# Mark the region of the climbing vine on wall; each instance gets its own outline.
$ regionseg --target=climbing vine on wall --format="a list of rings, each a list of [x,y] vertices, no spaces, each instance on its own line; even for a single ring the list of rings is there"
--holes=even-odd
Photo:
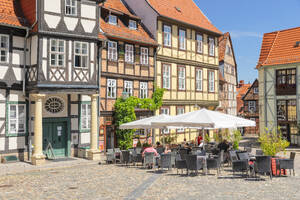
[[[115,104],[114,105],[114,124],[116,128],[116,133],[118,146],[122,149],[127,149],[131,147],[132,147],[132,143],[133,137],[135,130],[123,130],[119,129],[119,126],[124,123],[130,122],[136,120],[135,109],[138,108],[143,109],[147,109],[153,111],[157,110],[161,107],[163,102],[162,102],[164,91],[164,89],[155,87],[155,89],[153,93],[152,98],[148,98],[142,99],[132,96],[127,98],[122,97],[117,99]]]

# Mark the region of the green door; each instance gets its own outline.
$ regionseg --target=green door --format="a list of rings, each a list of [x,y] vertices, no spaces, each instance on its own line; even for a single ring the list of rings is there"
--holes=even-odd
[[[43,150],[45,151],[50,142],[51,143],[55,157],[63,157],[67,156],[67,122],[44,122],[43,125]]]

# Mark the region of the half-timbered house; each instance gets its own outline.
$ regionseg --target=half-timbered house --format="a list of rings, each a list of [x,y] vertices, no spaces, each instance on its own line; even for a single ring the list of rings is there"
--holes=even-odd
[[[1,94],[1,120],[0,151],[1,155],[14,154],[22,152],[30,157],[33,164],[43,163],[47,149],[53,149],[55,157],[67,157],[73,155],[76,146],[90,146],[89,159],[99,159],[97,130],[99,82],[98,70],[99,64],[98,54],[102,44],[98,36],[99,32],[99,17],[100,13],[98,7],[100,1],[94,0],[0,0],[1,13],[1,64],[0,68]]]
[[[101,84],[101,97],[100,110],[101,114],[100,121],[100,146],[107,148],[112,148],[116,145],[115,128],[112,123],[112,119],[114,107],[117,98],[124,96],[135,96],[141,98],[151,98],[153,90],[154,76],[154,56],[157,43],[148,34],[144,29],[141,23],[141,19],[137,16],[131,13],[120,0],[108,0],[101,4],[101,14],[100,21],[101,31],[108,41],[106,46],[102,51]],[[154,113],[144,110],[136,110],[137,119],[138,118],[154,115]]]
[[[222,34],[201,11],[197,5],[191,0],[140,0],[138,4],[133,0],[123,0],[130,9],[137,15],[142,18],[143,23],[153,38],[157,41],[160,46],[158,49],[156,59],[156,82],[159,87],[166,89],[163,99],[163,106],[156,114],[162,113],[173,115],[189,112],[204,107],[211,109],[215,109],[218,105],[219,68],[218,47],[218,39]],[[198,131],[180,129],[179,130],[167,130],[156,132],[157,140],[162,136],[162,133],[167,135],[176,136],[177,142],[181,142],[185,138],[189,141],[194,140]]]

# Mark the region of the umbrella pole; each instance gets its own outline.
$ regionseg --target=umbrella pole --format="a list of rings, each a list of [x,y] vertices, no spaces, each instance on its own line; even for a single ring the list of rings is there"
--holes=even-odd
[[[202,132],[203,144],[203,150],[205,150],[205,143],[204,132],[204,128],[202,128]]]

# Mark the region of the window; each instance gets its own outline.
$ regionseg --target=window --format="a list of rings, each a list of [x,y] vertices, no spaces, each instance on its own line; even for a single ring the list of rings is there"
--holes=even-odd
[[[8,133],[11,134],[18,134],[25,133],[26,131],[26,107],[25,103],[23,104],[9,104],[8,107]]]
[[[53,66],[58,66],[63,67],[65,64],[65,42],[62,40],[51,39],[50,42],[50,65]]]
[[[259,90],[258,91],[258,87],[254,87],[254,94],[258,94]]]
[[[164,34],[164,46],[171,47],[171,26],[165,25],[164,26],[163,30]]]
[[[116,80],[114,79],[107,79],[107,97],[110,98],[116,98]]]
[[[66,15],[70,15],[74,16],[77,15],[77,0],[66,0],[65,3],[65,13]]]
[[[170,111],[168,107],[162,107],[161,110],[161,114],[169,115],[170,113]],[[167,128],[165,129],[163,129],[162,132],[164,134],[168,134],[169,133],[169,129]]]
[[[197,34],[196,37],[196,46],[197,44],[196,49],[197,53],[202,53],[203,51],[203,36],[199,34]]]
[[[132,20],[129,20],[129,28],[132,29],[136,30],[137,29],[137,25],[136,21]]]
[[[185,107],[177,107],[177,115],[184,114],[185,113],[184,108]],[[178,131],[176,132],[180,133],[185,131],[185,129],[184,128],[180,128],[176,130]]]
[[[234,75],[235,75],[235,70],[233,66],[231,68],[231,74]]]
[[[75,67],[80,67],[84,68],[88,67],[88,43],[82,42],[75,42]]]
[[[226,48],[226,54],[230,56],[232,55],[232,51],[230,47],[230,46],[227,45]]]
[[[91,121],[91,104],[84,103],[86,104],[81,104],[81,129],[90,129]]]
[[[294,68],[290,68],[292,69],[288,69],[276,70],[276,94],[279,95],[295,95],[296,93],[296,69]]]
[[[181,90],[185,90],[185,67],[178,67],[178,89]]]
[[[214,71],[210,71],[208,72],[209,78],[208,76],[209,81],[208,86],[209,92],[214,92],[215,90],[215,85],[214,81],[215,83]]]
[[[209,38],[209,55],[211,56],[215,56],[215,43],[214,38]]]
[[[8,58],[9,46],[9,37],[6,35],[0,35],[0,43],[1,41],[0,46],[0,62],[3,62],[1,63],[6,62],[4,63],[8,62]]]
[[[163,88],[168,89],[170,89],[170,76],[171,72],[170,69],[171,71],[170,67],[171,69],[170,65],[164,64],[163,65]]]
[[[179,49],[184,50],[186,49],[186,31],[181,29],[179,29]]]
[[[202,70],[200,69],[196,69],[196,91],[202,91],[203,90],[202,83]]]
[[[141,64],[144,65],[148,65],[148,48],[142,47],[141,48]]]
[[[249,101],[248,104],[248,108],[249,112],[255,112],[256,110],[256,101]]]
[[[280,121],[297,121],[297,111],[296,100],[292,99],[294,100],[281,100],[277,101],[277,120]]]
[[[148,97],[148,83],[146,82],[140,82],[140,98],[142,98],[143,99]]]
[[[65,106],[64,107],[64,103],[63,99],[62,99],[58,97],[51,97],[49,98],[45,101],[44,108],[46,111],[52,114],[56,114],[61,112],[63,111]]]
[[[109,24],[116,25],[117,25],[117,16],[113,15],[109,15],[109,21],[108,19]]]
[[[112,61],[117,61],[118,57],[117,48],[117,42],[109,41],[108,42],[108,59]]]
[[[126,95],[131,96],[133,95],[133,82],[131,81],[124,81],[124,93],[126,93]]]
[[[125,62],[130,63],[134,63],[134,49],[133,45],[130,45],[126,44],[125,47]]]

